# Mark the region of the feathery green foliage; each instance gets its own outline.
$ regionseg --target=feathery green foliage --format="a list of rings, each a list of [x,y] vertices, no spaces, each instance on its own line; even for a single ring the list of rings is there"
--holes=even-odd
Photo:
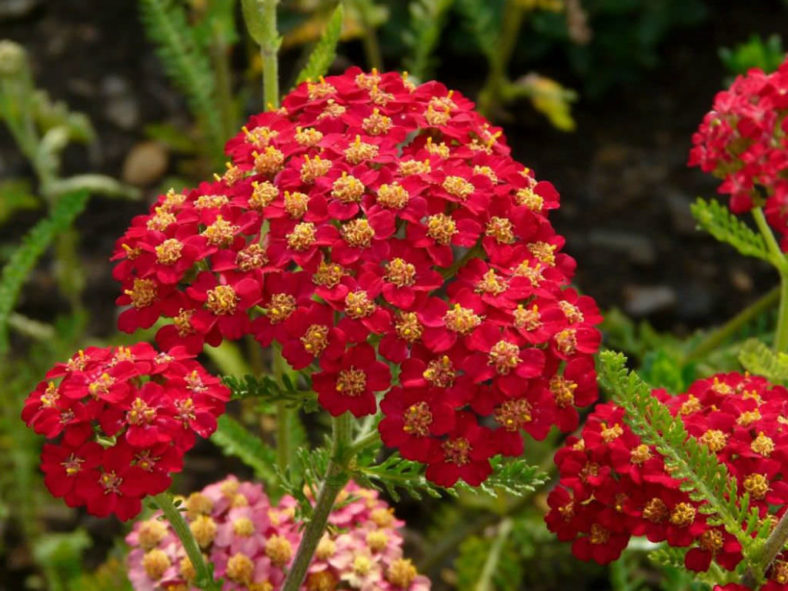
[[[446,22],[448,14],[455,0],[414,0],[409,4],[410,24],[404,35],[404,41],[411,51],[411,55],[404,59],[405,66],[417,80],[422,81],[429,76],[435,61],[433,57],[434,50],[437,45]]]
[[[304,81],[317,79],[327,73],[336,56],[336,49],[342,30],[344,15],[343,7],[341,3],[336,7],[331,16],[321,37],[316,44],[309,57],[306,64],[300,72],[295,83],[299,84]]]
[[[191,110],[199,124],[209,148],[209,154],[218,162],[222,161],[224,140],[220,115],[215,99],[216,91],[210,60],[189,24],[185,7],[177,0],[140,0],[140,9],[142,21],[149,39],[155,43],[157,53],[169,77],[184,95]]]
[[[302,408],[306,412],[313,412],[318,410],[317,397],[307,383],[306,389],[301,389],[286,372],[281,377],[281,384],[275,377],[266,375],[259,377],[251,375],[246,375],[241,378],[234,376],[223,376],[223,383],[231,389],[233,399],[259,398],[267,402],[283,402],[290,408]]]
[[[761,341],[753,338],[744,342],[739,353],[739,361],[746,370],[754,374],[765,377],[774,383],[788,384],[788,354],[781,352],[776,352]]]
[[[452,489],[478,494],[484,494],[491,497],[498,497],[501,491],[516,496],[521,496],[533,491],[548,480],[548,476],[537,466],[529,465],[524,458],[505,459],[499,455],[490,460],[493,472],[486,480],[477,487],[471,487],[460,480]]]
[[[40,221],[29,231],[3,268],[0,278],[0,355],[7,353],[9,345],[8,338],[8,319],[14,307],[23,285],[39,258],[56,237],[68,229],[87,204],[88,196],[87,192],[77,192],[61,197],[54,205],[50,216]]]
[[[637,374],[626,369],[626,356],[605,350],[600,356],[599,380],[611,394],[615,402],[626,410],[625,420],[644,443],[655,446],[673,476],[681,481],[681,489],[689,493],[690,497],[699,503],[699,510],[708,515],[709,524],[720,524],[742,544],[745,562],[751,567],[753,563],[750,551],[753,546],[752,534],[757,533],[760,539],[769,533],[761,523],[757,508],[750,509],[748,492],[739,497],[737,483],[724,463],[719,462],[715,454],[688,434],[681,419],[672,416],[667,408],[651,395],[650,388]]]
[[[750,228],[734,214],[723,204],[713,199],[708,201],[698,198],[691,207],[692,214],[698,222],[699,226],[708,232],[718,240],[730,244],[743,255],[760,258],[767,261],[772,261],[762,236]]]
[[[494,60],[497,52],[499,33],[496,16],[489,0],[457,0],[457,7],[467,26],[472,33],[480,49],[489,60]]]
[[[276,482],[276,455],[273,449],[268,446],[257,436],[250,433],[245,427],[229,416],[225,414],[218,419],[217,429],[211,437],[211,441],[220,448],[224,454],[237,457],[254,470],[256,476],[268,484]]]
[[[303,445],[295,450],[292,460],[284,471],[277,470],[280,484],[284,492],[295,498],[299,504],[298,519],[309,519],[313,511],[313,500],[317,499],[322,480],[327,477],[331,454],[331,450],[326,446],[311,450]],[[309,496],[305,493],[305,489],[309,492]]]

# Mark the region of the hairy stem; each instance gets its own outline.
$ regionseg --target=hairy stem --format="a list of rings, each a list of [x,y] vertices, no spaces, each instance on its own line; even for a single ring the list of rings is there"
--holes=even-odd
[[[305,529],[295,557],[282,587],[282,591],[298,591],[303,581],[318,544],[325,531],[329,516],[338,495],[348,481],[347,467],[352,426],[352,417],[348,411],[342,415],[332,419],[332,456],[311,517]]]
[[[494,587],[492,582],[492,578],[498,565],[504,545],[510,534],[513,527],[513,520],[510,518],[505,518],[499,525],[497,535],[491,547],[474,591],[492,591]]]
[[[788,258],[782,251],[764,215],[762,208],[758,207],[752,210],[755,221],[765,241],[771,256],[771,261],[780,275],[780,293],[778,318],[774,340],[774,347],[777,352],[786,351],[788,347]]]
[[[278,401],[276,404],[276,442],[277,464],[280,470],[285,471],[290,462],[292,450],[291,439],[292,422],[294,411],[286,405],[285,401]],[[276,346],[272,348],[273,357],[272,366],[274,376],[280,387],[283,387],[282,376],[286,367],[286,362],[282,356],[280,348]]]
[[[262,0],[262,9],[264,13],[263,21],[265,24],[264,37],[260,44],[260,53],[262,61],[263,75],[263,101],[266,109],[274,109],[279,107],[278,51],[281,43],[277,29],[277,7],[279,0]]]
[[[216,92],[224,138],[230,138],[236,128],[235,111],[232,96],[232,81],[230,72],[229,59],[230,49],[219,27],[214,25],[212,33],[212,41],[210,51],[215,76]]]
[[[151,497],[154,502],[163,513],[165,517],[172,527],[181,542],[196,573],[194,584],[205,591],[219,591],[220,586],[213,578],[212,570],[206,563],[199,547],[187,523],[180,512],[174,505],[169,494],[165,492]]]

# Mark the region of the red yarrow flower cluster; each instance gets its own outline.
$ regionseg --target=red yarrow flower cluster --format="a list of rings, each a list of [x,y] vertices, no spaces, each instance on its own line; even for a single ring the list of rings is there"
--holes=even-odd
[[[704,172],[710,172],[723,180],[717,191],[731,196],[730,207],[735,214],[745,212],[757,206],[763,206],[768,223],[782,236],[781,246],[784,251],[788,251],[788,138],[788,63],[784,63],[776,72],[767,75],[759,69],[752,69],[746,75],[737,77],[730,88],[717,94],[712,109],[704,118],[698,130],[692,137],[693,147],[690,153],[689,166],[699,166]]]
[[[160,354],[151,345],[144,343],[129,347],[103,348],[92,347],[78,353],[67,362],[56,365],[25,401],[22,418],[36,433],[46,436],[50,442],[44,445],[41,457],[46,486],[55,497],[62,497],[69,506],[85,506],[89,513],[102,517],[113,514],[124,521],[140,513],[142,497],[166,490],[170,483],[170,473],[180,471],[184,453],[194,445],[196,434],[206,438],[216,429],[216,416],[221,414],[230,395],[229,390],[208,373],[181,348]]]
[[[579,438],[571,437],[555,457],[560,476],[559,486],[548,497],[550,510],[546,517],[548,527],[563,541],[572,541],[572,552],[579,558],[605,564],[618,558],[632,536],[646,536],[651,542],[667,542],[669,546],[689,548],[684,558],[687,569],[705,572],[713,562],[731,571],[742,560],[740,543],[722,527],[710,524],[696,501],[680,489],[681,482],[671,476],[658,452],[641,441],[624,422],[624,410],[613,404],[598,405],[588,420]],[[740,490],[749,493],[752,507],[757,507],[763,519],[779,518],[788,506],[788,429],[784,418],[788,390],[760,377],[731,373],[697,381],[684,393],[674,397],[659,389],[652,393],[682,420],[689,434],[716,454],[738,481]],[[788,589],[788,554],[784,554],[771,568],[772,590]]]
[[[294,558],[302,533],[295,516],[296,500],[286,495],[275,505],[271,503],[259,484],[240,482],[232,476],[184,498],[185,517],[195,539],[209,562],[213,564],[215,577],[224,579],[223,591],[274,591],[281,588],[288,568]],[[338,588],[368,591],[430,591],[430,580],[417,572],[411,561],[403,556],[403,537],[399,530],[404,525],[375,491],[363,489],[351,483],[340,494],[340,502],[329,517],[330,527],[319,543],[301,589],[305,591],[331,591]],[[126,539],[132,548],[127,559],[129,578],[135,591],[194,591],[195,570],[174,532],[158,513],[145,521],[138,522]]]
[[[598,349],[600,316],[593,300],[567,287],[576,263],[561,251],[565,241],[548,222],[549,211],[559,206],[555,188],[512,159],[501,132],[473,110],[470,100],[434,81],[416,86],[401,74],[349,70],[345,74],[303,84],[284,98],[281,109],[253,116],[241,133],[227,142],[227,173],[190,191],[161,195],[149,214],[138,217],[117,244],[115,276],[123,285],[119,326],[127,331],[150,326],[159,318],[171,319],[156,335],[161,348],[180,345],[195,353],[204,345],[252,334],[263,347],[277,342],[293,369],[310,369],[320,404],[335,417],[348,411],[359,418],[383,409],[382,440],[405,457],[428,464],[428,478],[447,486],[461,478],[475,486],[488,476],[493,454],[520,455],[523,431],[542,439],[552,426],[571,431],[579,424],[576,407],[590,404],[598,396],[591,354]]]

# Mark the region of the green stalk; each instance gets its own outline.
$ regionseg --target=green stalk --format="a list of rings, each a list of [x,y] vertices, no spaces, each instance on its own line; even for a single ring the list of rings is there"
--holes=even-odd
[[[223,138],[228,138],[234,133],[236,124],[232,94],[232,84],[229,65],[229,48],[218,27],[214,26],[212,34],[211,57],[213,63],[216,83],[216,92],[219,108],[223,134]]]
[[[773,233],[766,220],[762,208],[758,207],[751,211],[756,223],[765,241],[771,257],[770,259],[780,275],[780,293],[778,319],[774,339],[774,347],[777,352],[783,352],[788,351],[788,259],[781,249],[775,238]]]
[[[293,410],[287,407],[285,401],[278,401],[276,404],[276,446],[277,464],[280,470],[285,471],[290,463],[291,457],[291,430],[292,426]],[[280,348],[275,345],[272,349],[273,360],[272,361],[272,368],[274,376],[281,388],[282,386],[282,376],[286,367],[286,362],[282,356]]]
[[[474,591],[493,591],[494,587],[492,582],[492,578],[498,565],[504,545],[510,534],[513,527],[513,520],[510,518],[506,518],[499,524],[498,533],[489,552],[476,586]]]
[[[753,319],[765,311],[773,307],[780,297],[780,287],[775,287],[714,331],[710,332],[704,339],[684,356],[684,363],[702,358],[715,349],[737,332]]]
[[[488,117],[500,102],[507,79],[507,68],[515,48],[524,17],[525,11],[516,0],[507,0],[504,10],[500,34],[496,52],[488,57],[490,70],[484,86],[480,92],[478,102],[479,110]]]
[[[369,67],[374,69],[381,70],[383,69],[382,53],[372,21],[372,11],[373,5],[372,0],[354,0],[355,7],[360,16],[363,30],[362,42],[363,42],[365,56]]]
[[[205,591],[220,591],[221,587],[213,578],[212,570],[206,563],[199,547],[187,523],[180,512],[174,505],[169,494],[165,492],[151,497],[154,502],[163,513],[165,517],[172,527],[183,546],[190,561],[196,572],[196,577],[193,584]]]
[[[282,591],[298,591],[305,577],[307,569],[313,557],[318,544],[324,533],[329,516],[337,497],[348,481],[347,465],[350,459],[349,451],[352,428],[352,418],[349,412],[345,412],[342,416],[332,418],[332,456],[311,517],[305,529],[295,557],[282,587]]]
[[[277,7],[279,0],[261,0],[263,15],[262,21],[263,25],[262,36],[260,43],[260,53],[262,61],[263,79],[263,101],[266,109],[274,109],[279,107],[278,51],[281,43],[277,29]]]

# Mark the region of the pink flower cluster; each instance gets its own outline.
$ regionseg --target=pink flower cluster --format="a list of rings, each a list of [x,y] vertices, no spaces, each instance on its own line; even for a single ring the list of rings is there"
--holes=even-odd
[[[548,497],[550,510],[546,518],[548,526],[562,541],[573,541],[573,553],[581,559],[607,563],[617,559],[632,536],[645,536],[652,542],[666,542],[671,546],[689,548],[684,560],[688,569],[705,572],[713,561],[730,571],[742,560],[740,543],[722,527],[709,524],[706,516],[680,487],[680,481],[671,476],[658,452],[641,441],[624,422],[624,410],[612,404],[604,404],[597,407],[586,423],[580,438],[572,437],[555,456],[560,475],[559,485]],[[697,381],[684,393],[674,397],[659,389],[653,392],[684,423],[688,433],[716,454],[738,481],[740,491],[749,493],[752,506],[758,508],[763,519],[779,518],[788,507],[788,429],[784,418],[788,410],[788,390],[759,377],[731,373]],[[771,591],[788,588],[788,553],[783,553],[770,569]]]
[[[54,442],[45,444],[41,456],[46,486],[55,497],[63,497],[69,506],[85,506],[92,515],[107,516],[113,513],[123,520],[133,517],[141,511],[141,497],[166,491],[170,483],[170,473],[180,471],[183,454],[195,444],[195,434],[206,437],[216,429],[216,416],[224,412],[225,403],[230,397],[229,390],[211,376],[181,348],[176,348],[168,353],[158,353],[150,344],[139,344],[131,347],[91,348],[81,351],[67,362],[57,364],[26,400],[21,416],[27,425]]]
[[[434,81],[417,87],[401,74],[351,71],[302,85],[285,97],[281,109],[253,116],[243,131],[226,144],[232,162],[225,174],[190,191],[161,195],[149,214],[138,217],[117,244],[115,277],[123,284],[121,330],[151,326],[159,317],[172,319],[156,335],[163,349],[180,344],[194,351],[251,333],[263,347],[277,341],[293,369],[313,368],[313,386],[323,407],[335,416],[349,411],[358,417],[376,413],[379,393],[388,392],[381,406],[386,418],[380,426],[384,442],[408,458],[428,464],[428,476],[438,484],[452,485],[459,477],[476,486],[490,474],[489,458],[496,454],[519,455],[522,451],[521,430],[542,438],[554,424],[567,431],[578,426],[577,407],[592,403],[597,395],[592,356],[599,344],[598,309],[592,299],[567,288],[575,262],[561,251],[565,240],[553,230],[547,215],[560,204],[557,190],[511,158],[501,132],[473,110],[472,102]],[[392,389],[391,364],[398,366],[398,386]]]
[[[294,520],[296,501],[287,495],[276,505],[272,505],[260,485],[239,481],[232,476],[189,496],[185,501],[185,517],[196,540],[214,569],[215,578],[224,578],[223,591],[273,591],[280,588],[300,540],[299,523]],[[429,591],[430,584],[402,554],[402,537],[398,530],[403,524],[375,491],[363,489],[352,483],[340,494],[339,502],[329,518],[330,527],[321,540],[302,587],[303,591],[333,591],[338,588],[368,591]],[[129,576],[136,591],[185,591],[193,589],[194,569],[177,537],[166,522],[156,516],[136,524],[126,540],[133,548],[128,557]]]
[[[729,89],[717,94],[711,111],[706,114],[698,130],[692,137],[693,146],[688,163],[723,179],[718,192],[731,195],[730,208],[735,213],[746,212],[756,206],[764,206],[767,219],[782,237],[781,246],[784,251],[788,250],[788,148],[788,63],[784,63],[775,73],[767,74],[758,69],[752,69],[744,76],[737,77]]]

